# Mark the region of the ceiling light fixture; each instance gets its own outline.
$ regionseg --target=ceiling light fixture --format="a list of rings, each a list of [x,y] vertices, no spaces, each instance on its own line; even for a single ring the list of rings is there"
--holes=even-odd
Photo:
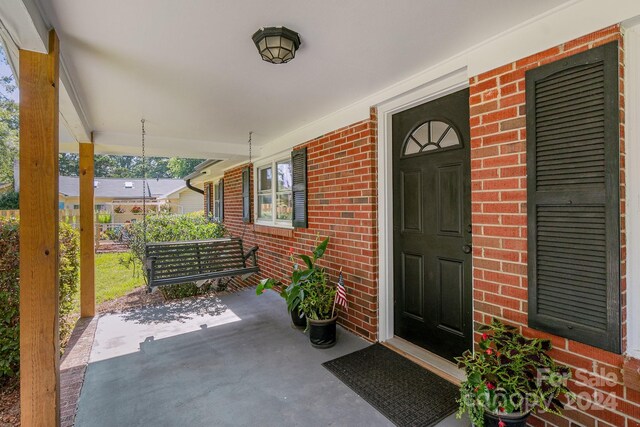
[[[260,29],[253,34],[252,38],[263,60],[275,64],[280,64],[290,62],[295,56],[295,54],[301,43],[300,38],[298,33],[285,27],[265,27]]]

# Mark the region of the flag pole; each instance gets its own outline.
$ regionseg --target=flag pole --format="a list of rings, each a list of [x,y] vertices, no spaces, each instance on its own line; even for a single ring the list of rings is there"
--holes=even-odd
[[[332,309],[332,314],[331,318],[335,317],[334,316],[334,314],[336,303],[336,295],[334,295],[334,301]],[[342,268],[341,266],[339,273],[340,276],[342,273]]]

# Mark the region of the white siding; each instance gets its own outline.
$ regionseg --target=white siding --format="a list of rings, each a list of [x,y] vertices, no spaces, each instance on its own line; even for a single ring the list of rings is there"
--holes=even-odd
[[[183,209],[183,213],[188,213],[192,212],[203,211],[204,207],[204,196],[189,189],[185,189],[179,193],[179,204]]]

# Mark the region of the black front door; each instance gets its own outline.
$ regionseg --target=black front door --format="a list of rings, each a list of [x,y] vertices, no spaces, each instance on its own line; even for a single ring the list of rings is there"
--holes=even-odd
[[[394,331],[396,335],[450,360],[472,346],[471,227],[470,176],[469,89],[457,92],[397,114],[393,115],[394,263]]]

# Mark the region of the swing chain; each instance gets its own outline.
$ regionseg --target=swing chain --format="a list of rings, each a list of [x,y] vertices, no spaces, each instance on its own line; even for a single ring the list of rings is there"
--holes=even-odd
[[[147,238],[146,203],[147,181],[146,164],[145,141],[145,137],[146,133],[145,128],[145,120],[143,117],[141,120],[141,131],[142,153],[142,158],[143,180],[143,236],[145,248],[147,243]]]
[[[252,160],[252,137],[253,131],[250,131],[249,134],[249,141],[248,139],[249,147],[249,163],[251,166]]]

